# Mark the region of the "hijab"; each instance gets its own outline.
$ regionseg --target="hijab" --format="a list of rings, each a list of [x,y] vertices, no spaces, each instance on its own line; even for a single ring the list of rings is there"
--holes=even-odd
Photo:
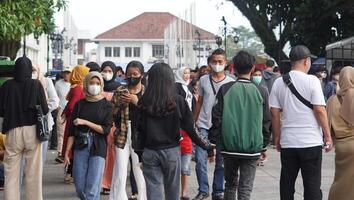
[[[32,76],[32,64],[31,60],[26,57],[21,57],[16,60],[14,68],[14,77],[15,81],[20,82],[25,82],[29,80],[31,80]]]
[[[88,67],[81,65],[77,65],[72,71],[70,76],[70,80],[69,80],[72,86],[75,85],[79,84],[79,85],[83,84],[84,79],[87,74],[88,74],[90,69]]]
[[[186,81],[183,79],[184,73],[186,69],[190,69],[186,67],[182,67],[178,69],[175,74],[175,80],[177,83],[181,83],[183,85],[187,86],[189,85],[188,81]]]
[[[113,74],[112,79],[107,81],[105,79],[104,82],[104,86],[103,90],[106,92],[111,92],[117,89],[119,85],[120,84],[115,81],[116,77],[116,65],[111,61],[105,61],[101,66],[101,73],[105,67],[110,67],[112,70]]]
[[[342,102],[342,105],[340,110],[340,114],[343,119],[349,124],[354,127],[354,68],[351,66],[347,66],[342,69],[339,76],[339,84],[340,88],[337,94],[340,98]]]
[[[32,80],[32,63],[30,59],[24,56],[17,59],[15,63],[14,70],[14,84],[19,85],[24,85],[20,86],[21,90],[15,89],[19,87],[16,86],[8,84],[8,86],[2,90],[1,99],[0,97],[1,106],[7,106],[10,102],[16,102],[11,99],[16,98],[22,97],[22,105],[18,106],[21,106],[23,111],[28,111],[29,109],[33,109],[38,102],[38,98],[40,86],[39,82],[35,80]],[[2,109],[4,110],[7,108],[3,107]]]
[[[99,72],[93,71],[92,71],[85,77],[83,85],[85,96],[87,101],[92,102],[96,102],[104,98],[101,94],[103,90],[103,80],[102,76]],[[92,78],[98,78],[100,80],[101,86],[101,92],[97,95],[92,95],[92,94],[88,92],[89,84],[89,83]]]

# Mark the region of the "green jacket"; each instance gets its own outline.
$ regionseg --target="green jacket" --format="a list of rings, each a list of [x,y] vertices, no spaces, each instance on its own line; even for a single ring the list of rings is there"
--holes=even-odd
[[[255,159],[259,157],[261,151],[267,146],[270,135],[269,127],[271,122],[268,103],[268,94],[260,87],[245,79],[239,79],[238,81],[226,84],[221,87],[217,95],[217,103],[213,109],[212,116],[212,126],[209,132],[209,140],[213,143],[218,143],[221,148],[221,153],[231,155],[242,158],[251,159]]]

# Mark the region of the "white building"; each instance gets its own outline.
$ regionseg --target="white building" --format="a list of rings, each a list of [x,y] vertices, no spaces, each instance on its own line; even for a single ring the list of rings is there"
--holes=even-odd
[[[33,34],[29,34],[31,35],[26,36],[26,51],[25,53],[27,57],[31,60],[33,64],[38,66],[43,73],[44,73],[51,69],[52,67],[51,57],[52,55],[50,44],[50,40],[49,43],[49,52],[48,49],[47,35],[43,34],[37,38],[35,38]],[[21,46],[21,47],[17,53],[17,58],[23,56],[24,54],[24,40],[22,37]],[[48,54],[49,56],[49,60],[47,60],[48,58]]]
[[[142,62],[147,69],[154,63],[158,61],[164,61],[170,64],[172,68],[184,65],[193,65],[189,67],[194,68],[199,59],[197,57],[200,53],[201,63],[206,63],[206,60],[210,53],[210,50],[216,47],[215,40],[215,35],[196,26],[180,19],[172,14],[165,12],[145,12],[128,21],[109,30],[97,36],[92,40],[98,44],[97,51],[97,60],[99,64],[107,60],[110,60],[125,68],[128,62],[135,60]],[[190,32],[189,37],[184,37],[183,34],[179,34],[178,43],[171,38],[170,35],[166,38],[166,32],[171,25],[171,24],[176,23],[176,19],[182,21],[185,27],[189,27]],[[183,51],[183,48],[188,49],[193,48],[193,45],[196,40],[195,32],[201,33],[200,34],[201,43],[198,43],[199,51],[195,47],[193,52]],[[178,57],[181,55],[179,60],[178,58],[176,62],[170,62],[172,57]],[[183,46],[183,44],[189,44],[188,48]],[[178,49],[174,45],[179,46]]]

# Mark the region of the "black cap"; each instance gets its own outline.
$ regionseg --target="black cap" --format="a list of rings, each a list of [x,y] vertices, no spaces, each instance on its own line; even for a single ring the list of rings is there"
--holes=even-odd
[[[310,57],[312,58],[316,58],[316,56],[312,55],[310,51],[306,46],[302,45],[298,45],[294,47],[293,47],[290,52],[289,57],[292,62],[304,59]]]

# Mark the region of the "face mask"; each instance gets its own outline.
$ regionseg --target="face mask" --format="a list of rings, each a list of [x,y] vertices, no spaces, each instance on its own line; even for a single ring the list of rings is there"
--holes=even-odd
[[[128,85],[135,86],[140,82],[141,78],[142,77],[129,77],[131,78],[127,78]]]
[[[224,70],[225,66],[226,65],[221,65],[215,64],[217,65],[211,65],[213,71],[216,72],[222,72]]]
[[[113,78],[113,74],[111,73],[102,73],[102,76],[104,80],[109,81]]]
[[[253,76],[252,78],[252,82],[256,84],[257,85],[259,85],[262,80],[262,77],[260,76]]]
[[[38,74],[37,73],[33,73],[32,75],[32,79],[38,79]]]
[[[94,84],[96,85],[89,85],[88,90],[88,92],[92,95],[96,96],[97,95],[101,92],[101,86],[99,85]]]

